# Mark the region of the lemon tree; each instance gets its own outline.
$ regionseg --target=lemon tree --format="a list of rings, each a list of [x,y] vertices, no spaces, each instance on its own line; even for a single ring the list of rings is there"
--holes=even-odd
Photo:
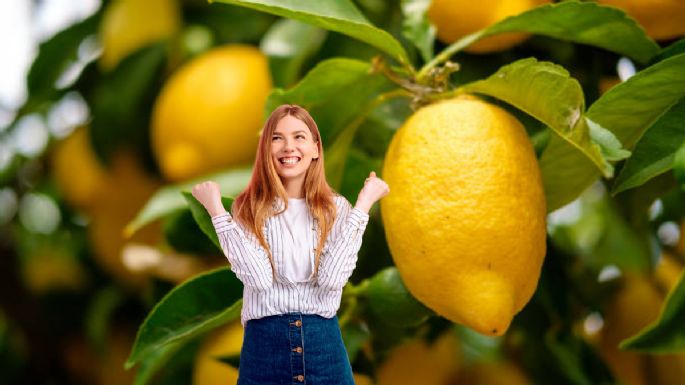
[[[682,267],[685,263],[685,129],[685,50],[681,1],[556,1],[530,0],[477,2],[432,0],[289,0],[140,1],[114,0],[42,43],[27,78],[28,99],[0,134],[3,143],[20,143],[19,135],[44,117],[51,132],[46,160],[15,157],[0,175],[10,188],[0,190],[1,218],[11,217],[8,265],[0,270],[14,297],[0,316],[0,357],[14,367],[2,372],[21,373],[21,342],[4,343],[5,325],[50,325],[51,335],[30,329],[28,347],[47,363],[64,347],[64,375],[96,383],[123,382],[144,385],[235,383],[239,375],[241,284],[227,266],[207,212],[189,193],[195,182],[219,181],[226,209],[249,181],[263,119],[279,104],[296,103],[308,109],[318,123],[326,153],[326,177],[332,187],[353,203],[363,180],[372,169],[391,186],[391,193],[373,207],[356,268],[343,292],[338,314],[343,338],[358,384],[479,384],[483,383],[628,384],[678,384],[683,377],[685,289]],[[76,124],[62,108],[79,99],[87,116]],[[120,320],[140,325],[136,336],[115,333]],[[20,196],[15,211],[11,209],[9,189]],[[89,344],[98,346],[101,355],[87,353]],[[95,36],[102,49],[89,51]],[[52,222],[57,230],[42,233]]]

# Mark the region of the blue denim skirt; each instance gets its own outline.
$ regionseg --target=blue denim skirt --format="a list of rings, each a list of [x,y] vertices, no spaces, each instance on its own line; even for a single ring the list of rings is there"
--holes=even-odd
[[[240,357],[238,385],[354,385],[351,365],[342,338],[337,316],[326,318],[319,315],[295,312],[249,320],[245,323],[243,344]]]

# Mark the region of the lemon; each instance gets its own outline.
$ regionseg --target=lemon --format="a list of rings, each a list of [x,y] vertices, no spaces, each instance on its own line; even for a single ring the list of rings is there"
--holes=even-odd
[[[112,156],[111,167],[108,171],[106,183],[96,205],[89,210],[90,222],[87,229],[89,238],[94,252],[94,258],[103,269],[125,284],[136,287],[145,282],[146,278],[143,274],[132,272],[124,264],[122,258],[122,251],[126,242],[134,242],[152,245],[157,245],[162,239],[162,234],[159,222],[155,222],[143,228],[127,240],[123,235],[123,230],[127,223],[131,221],[149,198],[161,185],[154,176],[149,175],[142,167],[138,158],[128,151],[120,151]]]
[[[373,385],[374,383],[372,379],[368,376],[363,374],[357,373],[353,373],[353,377],[355,385]]]
[[[222,385],[237,384],[239,370],[219,360],[220,357],[236,355],[240,353],[242,346],[244,331],[240,321],[235,321],[212,332],[203,342],[195,359],[193,373],[193,385]]]
[[[181,180],[235,165],[246,164],[254,160],[265,102],[271,87],[271,81],[266,57],[254,46],[234,44],[213,49],[204,53],[187,63],[174,74],[164,86],[154,106],[151,135],[153,150],[163,175],[170,180]]]
[[[430,345],[418,337],[408,341],[393,349],[377,370],[377,385],[444,385],[447,380],[455,375],[460,361],[460,352],[458,342],[453,332],[449,331],[444,333]]]
[[[465,0],[433,0],[428,11],[428,17],[437,30],[438,39],[446,43],[452,43],[465,36],[485,28],[509,16],[516,15],[545,3],[549,3],[549,0],[489,0],[476,2]],[[525,40],[529,35],[522,33],[505,33],[483,39],[467,47],[464,51],[476,53],[485,53],[505,50]]]
[[[500,361],[496,362],[479,362],[468,366],[460,371],[456,384],[463,385],[493,385],[497,384],[518,385],[527,385],[531,384],[523,372],[515,365],[506,361]]]
[[[630,16],[634,18],[645,30],[648,35],[657,40],[663,40],[685,35],[685,2],[681,0],[598,0],[599,3],[619,8],[623,10]]]
[[[106,179],[106,169],[100,162],[93,150],[90,142],[89,129],[86,125],[75,129],[67,138],[58,141],[50,153],[50,161],[56,183],[65,200],[74,207],[85,208],[94,203]]]
[[[393,192],[381,201],[381,212],[391,253],[403,281],[413,296],[440,315],[487,335],[502,335],[507,329],[513,317],[529,300],[536,288],[546,248],[545,237],[546,206],[540,172],[533,148],[522,124],[501,108],[472,97],[466,96],[431,104],[416,111],[395,134],[387,151],[383,168],[383,176]]]
[[[99,38],[103,47],[103,51],[99,64],[105,70],[109,70],[115,67],[123,58],[148,44],[174,35],[181,28],[181,19],[179,7],[176,0],[114,0],[109,4],[104,12],[99,33]]]

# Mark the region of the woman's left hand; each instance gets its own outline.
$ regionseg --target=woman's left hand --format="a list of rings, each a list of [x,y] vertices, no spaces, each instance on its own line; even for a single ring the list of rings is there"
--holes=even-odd
[[[377,201],[387,195],[390,191],[388,184],[384,181],[376,176],[375,171],[371,171],[369,177],[365,179],[364,185],[358,196],[355,206],[363,211],[368,213],[371,206]]]

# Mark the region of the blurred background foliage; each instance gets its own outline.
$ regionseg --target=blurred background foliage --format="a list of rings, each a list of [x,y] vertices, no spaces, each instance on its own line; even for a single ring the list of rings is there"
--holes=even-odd
[[[216,384],[234,381],[243,329],[237,327],[241,290],[209,229],[197,225],[206,218],[187,193],[195,182],[210,179],[219,182],[225,197],[233,197],[246,186],[263,117],[284,100],[309,106],[327,145],[327,172],[334,188],[353,202],[368,171],[379,170],[392,135],[412,112],[408,100],[393,98],[374,103],[376,96],[394,88],[389,78],[368,71],[380,50],[348,35],[236,5],[207,3],[201,0],[104,0],[94,11],[41,41],[25,80],[27,95],[18,108],[2,107],[8,117],[0,129],[0,368],[2,384]],[[438,316],[410,296],[393,265],[378,208],[373,209],[355,271],[345,292],[339,315],[345,341],[359,384],[680,384],[685,376],[685,355],[666,345],[683,337],[683,290],[675,291],[685,258],[683,175],[682,112],[670,120],[672,129],[657,139],[668,167],[652,165],[653,157],[632,167],[662,167],[660,174],[612,195],[614,180],[597,178],[587,190],[548,215],[548,250],[537,292],[503,337],[489,338]],[[460,52],[453,58],[460,68],[448,77],[455,86],[490,76],[503,66],[528,56],[558,64],[580,83],[588,107],[613,86],[655,63],[683,52],[682,30],[668,36],[650,29],[650,25],[685,25],[685,13],[648,15],[638,20],[659,43],[659,56],[643,63],[606,49],[536,34],[493,52]],[[350,1],[369,22],[395,36],[417,68],[449,45],[436,37],[425,14],[429,1],[357,0]],[[623,351],[617,345],[657,319],[670,292],[673,312],[667,337],[654,336],[649,346],[665,347],[666,353]],[[549,140],[549,130],[538,120],[494,98],[523,122],[540,156]],[[133,349],[138,328],[150,324],[179,327],[171,336],[149,335]],[[139,364],[126,371],[123,363],[133,357]],[[487,1],[462,7],[494,8]],[[682,98],[672,111],[682,111]],[[32,1],[35,8],[48,1]]]

